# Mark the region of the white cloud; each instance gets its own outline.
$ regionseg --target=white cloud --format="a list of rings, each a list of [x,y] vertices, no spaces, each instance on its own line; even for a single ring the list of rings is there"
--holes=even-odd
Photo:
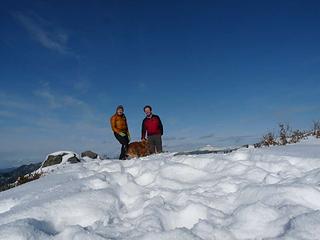
[[[105,118],[104,113],[100,112],[92,105],[77,97],[57,89],[51,89],[49,85],[44,85],[41,89],[35,90],[33,93],[26,96],[22,96],[15,94],[11,94],[0,91],[0,116],[17,120],[19,122],[23,121],[26,125],[35,127],[37,126],[42,129],[49,128],[51,127],[43,123],[49,123],[58,127],[60,122],[63,126],[66,122],[76,121],[76,123],[89,123],[93,125],[99,124],[99,120]],[[65,119],[63,115],[68,115]]]
[[[89,90],[91,86],[90,85],[90,81],[89,81],[85,79],[82,79],[80,80],[76,82],[75,82],[73,86],[75,90],[81,93],[87,93]]]
[[[34,96],[42,98],[48,105],[49,108],[53,109],[66,108],[70,108],[73,110],[75,110],[87,113],[87,114],[91,112],[91,108],[87,103],[82,100],[77,98],[70,95],[67,95],[63,93],[56,91],[51,90],[49,86],[44,87],[44,88],[36,90],[33,92]]]
[[[71,95],[50,89],[48,84],[26,97],[5,93],[0,91],[0,116],[12,117],[9,119],[2,117],[3,122],[0,127],[1,136],[0,141],[0,153],[10,153],[6,155],[0,154],[0,163],[8,162],[9,166],[22,164],[17,162],[20,158],[25,163],[29,161],[41,161],[48,153],[63,149],[67,149],[79,152],[84,151],[89,149],[102,154],[106,153],[110,156],[115,156],[120,148],[114,138],[108,124],[104,124],[105,120],[104,114],[96,110],[86,102]],[[33,106],[33,108],[28,108],[28,106]]]
[[[215,137],[215,134],[213,133],[205,135],[199,137],[199,139],[209,139]]]
[[[9,111],[4,110],[0,110],[0,117],[6,117],[11,118],[12,117],[16,117],[16,114],[13,113]]]
[[[9,112],[13,110],[23,110],[25,111],[34,109],[34,105],[31,103],[20,97],[11,95],[4,92],[0,92],[0,107],[7,110],[2,110]]]
[[[20,24],[30,33],[32,38],[39,43],[44,47],[48,49],[56,51],[62,54],[70,54],[70,50],[68,49],[67,45],[69,38],[68,34],[62,30],[55,27],[49,22],[37,15],[33,13],[28,15],[20,12],[15,12],[12,14],[16,20],[17,19]]]
[[[34,90],[34,95],[42,98],[47,101],[48,105],[49,103],[50,108],[55,108],[60,107],[60,105],[57,101],[55,96],[48,90],[36,90],[35,92]]]

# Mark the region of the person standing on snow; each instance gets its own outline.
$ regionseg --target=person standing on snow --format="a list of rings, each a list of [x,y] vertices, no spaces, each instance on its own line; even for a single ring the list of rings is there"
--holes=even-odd
[[[162,151],[162,144],[163,126],[160,117],[152,113],[152,107],[148,105],[144,107],[144,111],[146,115],[142,123],[142,134],[141,138],[142,140],[146,140],[146,134],[148,135],[147,136],[149,147],[150,154],[163,152]]]
[[[122,105],[120,105],[116,108],[116,112],[110,119],[111,126],[113,133],[114,131],[114,135],[119,142],[122,146],[121,148],[121,152],[119,158],[121,160],[125,160],[126,158],[126,154],[130,140],[130,135],[127,123],[126,117],[124,113],[124,109]]]

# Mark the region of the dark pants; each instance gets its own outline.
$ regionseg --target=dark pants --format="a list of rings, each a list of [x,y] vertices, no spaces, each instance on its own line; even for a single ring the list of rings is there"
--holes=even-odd
[[[161,135],[151,135],[149,136],[148,137],[148,141],[150,154],[157,153],[163,152],[162,151],[162,140]]]
[[[114,135],[119,142],[122,146],[121,148],[121,152],[119,158],[121,160],[125,160],[126,158],[127,149],[128,149],[129,140],[127,134],[126,136],[122,136],[116,133],[114,133]]]

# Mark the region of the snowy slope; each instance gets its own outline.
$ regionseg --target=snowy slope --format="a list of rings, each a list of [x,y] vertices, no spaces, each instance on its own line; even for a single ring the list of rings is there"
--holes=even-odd
[[[293,145],[256,149],[243,149],[227,154],[214,154],[187,156],[174,156],[171,152],[128,161],[111,160],[86,162],[70,165],[64,165],[36,181],[0,193],[0,239],[140,239],[165,240],[214,239],[320,239],[320,139],[311,138],[298,144]]]

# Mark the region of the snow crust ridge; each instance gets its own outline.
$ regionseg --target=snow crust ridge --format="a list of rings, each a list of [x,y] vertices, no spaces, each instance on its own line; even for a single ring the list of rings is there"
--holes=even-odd
[[[320,234],[320,139],[311,138],[295,145],[256,149],[252,148],[241,149],[229,154],[213,154],[182,156],[176,156],[169,152],[128,161],[110,160],[96,160],[61,166],[38,180],[20,186],[1,193],[0,204],[0,239],[141,239],[176,239],[180,240],[197,239],[317,239]]]

